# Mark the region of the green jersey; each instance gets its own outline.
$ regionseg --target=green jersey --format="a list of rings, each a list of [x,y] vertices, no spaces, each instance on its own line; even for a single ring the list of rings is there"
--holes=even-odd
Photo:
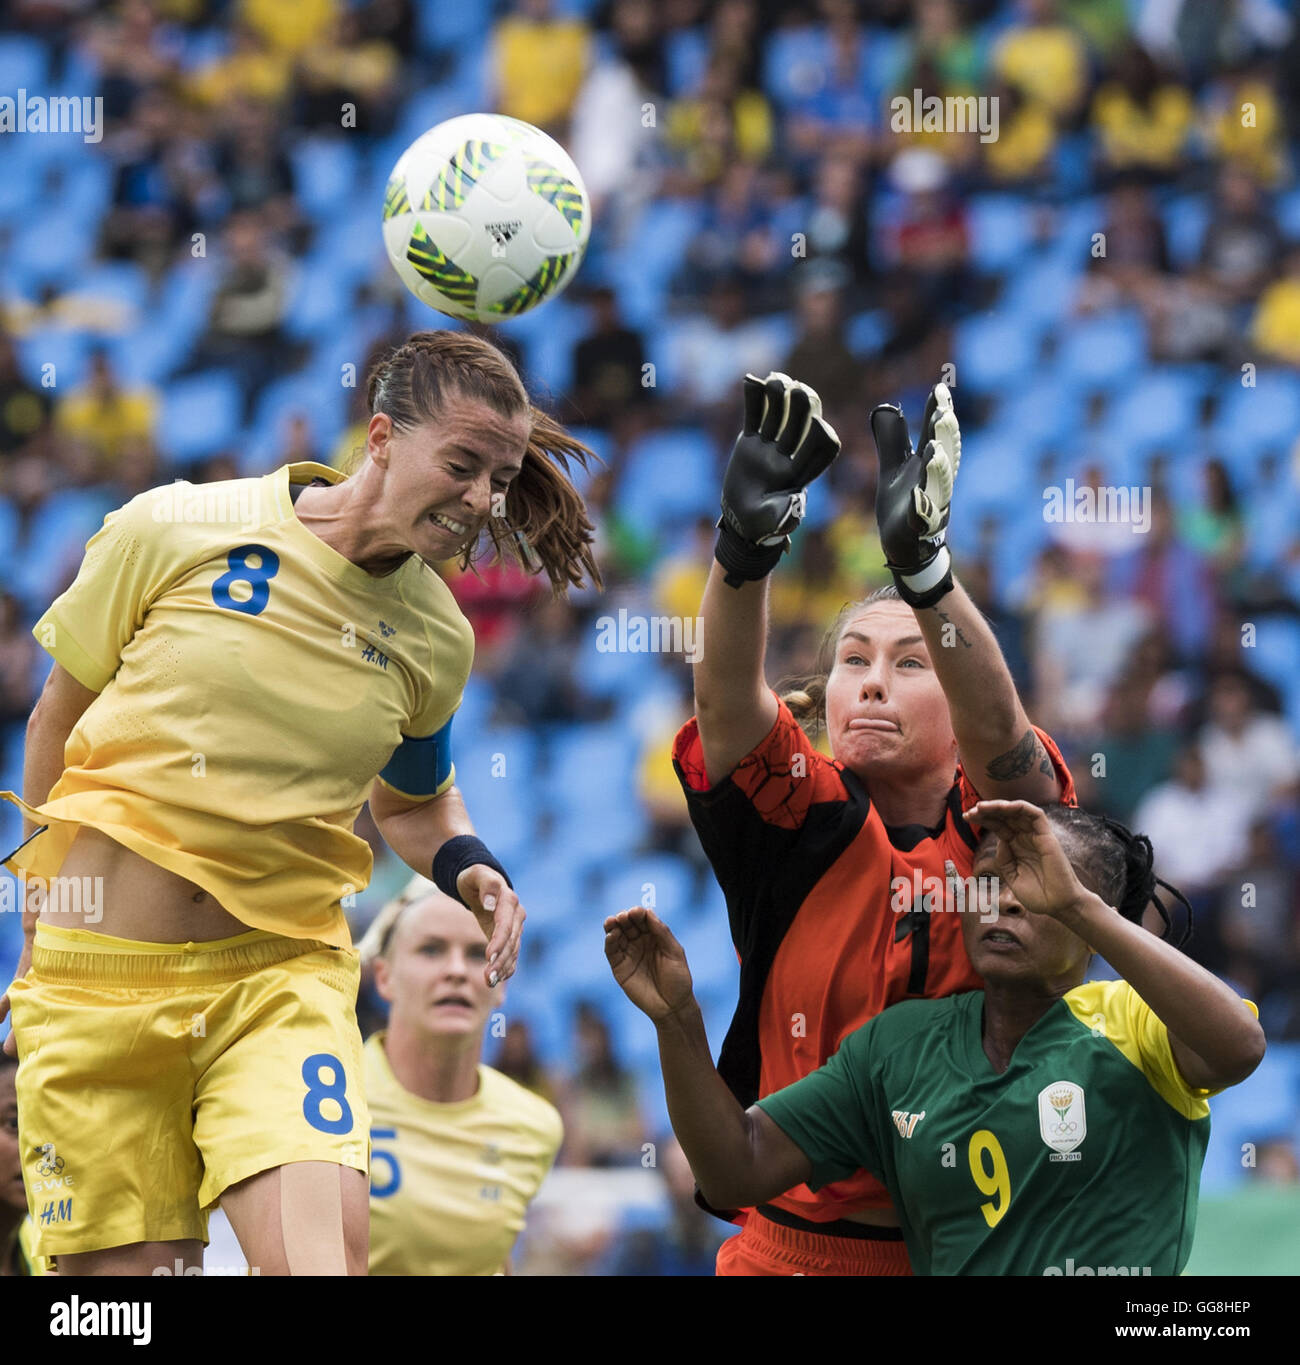
[[[982,1046],[983,992],[896,1004],[844,1039],[836,1054],[817,1072],[757,1102],[813,1163],[812,1189],[866,1168],[886,1184],[899,1215],[913,1267],[918,1274],[1170,1275],[1183,1270],[1194,1232],[1199,1180],[1210,1128],[1208,1091],[1188,1087],[1174,1062],[1166,1028],[1126,981],[1083,984],[1055,1002],[1018,1043],[1006,1072],[996,1073]]]

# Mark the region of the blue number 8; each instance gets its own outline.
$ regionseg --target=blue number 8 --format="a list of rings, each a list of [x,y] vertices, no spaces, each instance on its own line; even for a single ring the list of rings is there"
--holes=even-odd
[[[332,1135],[346,1134],[353,1129],[353,1114],[345,1096],[346,1077],[341,1062],[330,1054],[318,1053],[308,1057],[302,1065],[302,1078],[308,1089],[302,1105],[304,1117],[313,1128]],[[337,1119],[327,1119],[321,1111],[322,1100],[332,1099],[339,1105],[340,1115]],[[331,1069],[334,1079],[327,1085],[321,1082],[321,1070],[326,1067]]]
[[[263,611],[269,600],[268,581],[276,575],[280,566],[278,556],[268,548],[257,544],[247,544],[230,551],[227,558],[228,571],[215,580],[212,586],[213,599],[219,606],[255,616]],[[252,590],[247,600],[237,600],[231,596],[230,587],[237,582],[247,582]],[[258,567],[250,567],[247,562],[249,554],[256,554],[261,559]]]

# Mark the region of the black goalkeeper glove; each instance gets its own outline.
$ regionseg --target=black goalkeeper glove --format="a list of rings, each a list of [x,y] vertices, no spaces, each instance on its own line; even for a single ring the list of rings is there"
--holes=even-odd
[[[941,383],[935,386],[925,406],[917,452],[911,446],[907,423],[899,406],[879,404],[871,413],[871,427],[879,458],[876,512],[880,541],[900,595],[911,607],[931,607],[953,587],[950,555],[945,542],[953,487],[961,456],[960,432],[948,387]]]
[[[822,419],[820,397],[810,388],[774,371],[763,381],[748,373],[744,380],[744,427],[734,446],[724,477],[718,540],[714,555],[726,571],[725,582],[732,587],[766,578],[790,543],[790,535],[805,515],[807,485],[826,470],[839,452],[840,442],[833,429]]]

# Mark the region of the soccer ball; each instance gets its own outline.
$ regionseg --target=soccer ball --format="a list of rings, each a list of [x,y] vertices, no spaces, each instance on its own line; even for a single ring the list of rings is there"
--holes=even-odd
[[[470,114],[447,120],[419,137],[399,158],[387,183],[383,215],[383,236],[388,255],[400,278],[419,299],[438,311],[469,321],[497,321],[524,313],[565,288],[578,269],[590,232],[590,202],[581,177],[571,158],[554,140],[526,122],[495,114]]]

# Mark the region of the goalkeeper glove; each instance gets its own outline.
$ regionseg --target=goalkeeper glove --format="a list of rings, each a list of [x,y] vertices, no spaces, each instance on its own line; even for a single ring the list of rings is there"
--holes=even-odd
[[[914,608],[931,607],[953,588],[950,554],[945,544],[952,491],[961,456],[960,431],[948,388],[941,382],[934,387],[925,408],[917,452],[911,446],[906,420],[899,406],[879,404],[871,413],[871,427],[879,458],[876,515],[881,544],[901,597]]]
[[[790,535],[805,514],[807,485],[826,470],[839,452],[840,442],[833,429],[822,419],[820,397],[810,388],[775,371],[762,380],[747,374],[744,380],[744,427],[735,444],[724,476],[718,539],[714,555],[726,572],[725,581],[731,588],[766,577],[790,544]]]

